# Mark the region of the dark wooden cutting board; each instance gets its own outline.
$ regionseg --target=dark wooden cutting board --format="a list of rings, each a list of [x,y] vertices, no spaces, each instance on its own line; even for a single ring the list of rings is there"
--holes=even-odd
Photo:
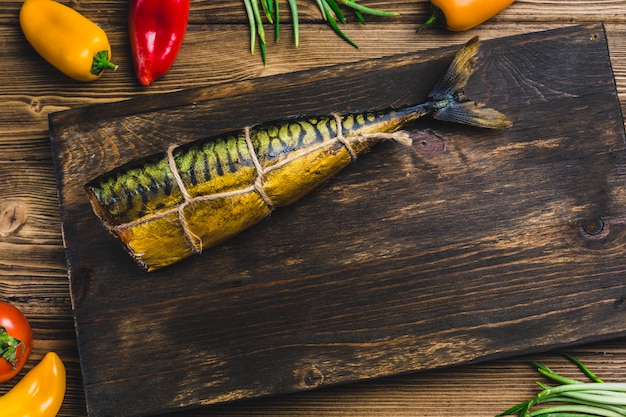
[[[224,244],[171,267],[142,274],[92,212],[82,186],[96,176],[130,160],[165,150],[170,143],[183,143],[258,122],[288,116],[397,106],[422,101],[457,49],[448,48],[388,58],[71,110],[51,115],[50,124],[76,328],[88,408],[91,416],[134,416],[177,411],[183,408],[288,392],[523,353],[626,334],[626,169],[625,134],[602,25],[574,27],[483,42],[478,67],[467,89],[468,95],[506,113],[515,123],[508,131],[487,131],[423,119],[409,128],[416,141],[412,148],[393,143],[382,144],[311,195]]]

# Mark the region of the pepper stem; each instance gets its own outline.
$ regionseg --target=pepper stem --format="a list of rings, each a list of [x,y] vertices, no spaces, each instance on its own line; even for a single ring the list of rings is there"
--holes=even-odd
[[[439,8],[433,5],[433,12],[431,16],[417,29],[417,33],[420,33],[432,26],[438,24],[445,24],[446,20],[443,11]]]
[[[0,358],[5,360],[9,362],[14,369],[16,369],[17,365],[16,361],[17,347],[21,345],[22,347],[22,352],[24,352],[25,347],[23,343],[19,340],[9,335],[5,328],[0,326]]]
[[[106,69],[112,69],[113,71],[117,70],[118,66],[113,63],[109,61],[109,54],[107,50],[103,50],[98,52],[94,55],[90,72],[95,75],[99,75]]]

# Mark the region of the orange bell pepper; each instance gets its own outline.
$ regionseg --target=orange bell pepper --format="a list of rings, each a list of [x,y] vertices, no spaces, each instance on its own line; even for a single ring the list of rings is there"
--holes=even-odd
[[[516,0],[431,0],[433,10],[433,14],[419,30],[423,30],[435,24],[440,24],[453,31],[463,31],[471,29],[481,24],[494,16],[512,4]]]

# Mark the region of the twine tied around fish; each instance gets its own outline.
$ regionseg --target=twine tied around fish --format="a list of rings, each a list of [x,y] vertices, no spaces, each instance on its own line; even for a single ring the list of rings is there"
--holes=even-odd
[[[166,152],[168,166],[181,193],[183,202],[175,208],[143,217],[137,220],[117,225],[109,225],[110,229],[119,231],[132,228],[138,225],[176,213],[182,228],[185,240],[191,251],[196,254],[203,253],[203,239],[191,230],[184,212],[186,208],[196,202],[218,199],[256,191],[272,212],[277,206],[266,193],[264,189],[264,179],[269,172],[290,163],[306,154],[314,152],[334,141],[342,144],[350,155],[353,162],[358,158],[352,144],[370,141],[374,139],[393,140],[405,146],[412,146],[413,140],[407,131],[398,131],[391,133],[362,133],[348,137],[344,136],[341,115],[333,114],[336,125],[336,136],[329,140],[320,142],[317,146],[310,147],[301,153],[297,153],[265,169],[259,160],[257,153],[252,142],[250,131],[251,127],[247,126],[243,129],[245,141],[254,166],[256,171],[256,178],[253,185],[234,191],[192,197],[186,187],[176,164],[174,152],[180,145],[176,144],[170,145]]]

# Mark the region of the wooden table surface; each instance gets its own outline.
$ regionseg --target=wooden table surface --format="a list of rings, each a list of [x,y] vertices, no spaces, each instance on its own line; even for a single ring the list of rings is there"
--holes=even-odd
[[[35,345],[27,368],[32,367],[48,351],[56,351],[65,362],[68,372],[68,390],[59,416],[85,416],[86,412],[70,299],[58,207],[57,192],[48,133],[48,114],[88,104],[111,102],[144,95],[248,79],[312,68],[459,44],[476,34],[486,39],[600,21],[605,25],[622,111],[626,111],[626,0],[582,1],[520,0],[489,22],[467,33],[454,33],[437,29],[417,35],[414,29],[429,15],[429,2],[420,0],[392,2],[362,0],[364,4],[401,12],[401,16],[392,18],[366,17],[367,25],[362,27],[352,19],[341,28],[361,47],[357,50],[343,42],[321,21],[314,1],[299,1],[301,18],[301,43],[297,50],[292,45],[291,27],[286,21],[282,28],[280,43],[268,45],[268,65],[263,67],[258,50],[253,56],[249,52],[249,33],[243,4],[238,0],[216,2],[193,0],[189,26],[184,45],[174,66],[167,76],[148,88],[140,87],[133,74],[126,27],[127,1],[111,0],[92,0],[65,2],[101,25],[108,33],[119,70],[105,75],[95,83],[83,84],[70,80],[45,63],[26,42],[20,30],[18,18],[21,1],[0,0],[0,215],[0,300],[11,302],[24,312],[32,323]],[[576,375],[576,370],[561,358],[548,352],[526,357],[509,358],[416,374],[405,375],[274,398],[255,400],[180,413],[189,416],[452,416],[462,415],[492,416],[535,393],[534,381],[539,378],[527,361],[538,360],[569,375]],[[626,381],[626,340],[619,339],[568,348],[607,381]],[[0,386],[1,393],[10,389],[13,381]]]

